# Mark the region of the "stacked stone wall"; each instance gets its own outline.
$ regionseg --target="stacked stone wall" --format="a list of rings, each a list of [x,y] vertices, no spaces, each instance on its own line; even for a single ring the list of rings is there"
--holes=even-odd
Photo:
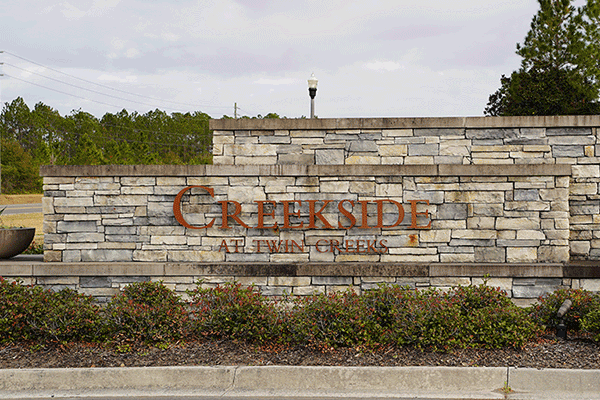
[[[325,165],[332,164],[355,165],[375,164],[384,165],[427,165],[450,164],[485,165],[512,164],[572,164],[572,173],[569,188],[570,232],[570,252],[573,259],[600,260],[600,143],[598,139],[600,120],[599,116],[574,116],[570,117],[439,118],[420,118],[345,120],[299,121],[295,123],[218,121],[214,122],[214,163],[239,165],[254,164],[306,164]]]
[[[131,167],[88,167],[77,176],[68,177],[65,168],[57,167],[45,169],[45,176],[45,258],[49,261],[76,262],[123,261],[208,262],[510,262],[566,262],[569,258],[569,227],[568,198],[570,165],[535,165],[486,167],[475,165],[440,165],[436,166],[276,166],[265,168],[255,166],[163,167],[158,176],[147,176],[142,166],[133,176]],[[180,208],[188,227],[175,219],[174,206],[177,194],[189,186],[196,186],[182,194]],[[230,215],[235,202],[239,203],[240,212],[223,223],[223,202],[228,205]],[[264,216],[259,220],[259,202]]]

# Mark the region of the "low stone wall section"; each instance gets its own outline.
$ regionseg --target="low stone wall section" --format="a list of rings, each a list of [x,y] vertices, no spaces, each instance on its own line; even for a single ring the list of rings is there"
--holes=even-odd
[[[94,297],[102,303],[131,283],[145,281],[160,281],[180,295],[186,297],[186,290],[194,289],[200,279],[203,287],[212,287],[229,282],[238,282],[244,285],[254,285],[266,296],[281,296],[285,294],[299,296],[340,291],[349,289],[359,293],[376,288],[380,285],[397,285],[420,289],[433,288],[445,290],[454,286],[485,283],[490,286],[501,287],[517,305],[528,306],[542,295],[561,288],[585,289],[596,292],[600,291],[600,271],[593,264],[471,264],[415,263],[295,263],[291,264],[235,263],[124,263],[117,262],[101,263],[59,263],[35,261],[27,261],[27,257],[22,256],[9,260],[0,260],[0,276],[10,280],[20,279],[24,284],[32,284],[55,290],[69,288]]]

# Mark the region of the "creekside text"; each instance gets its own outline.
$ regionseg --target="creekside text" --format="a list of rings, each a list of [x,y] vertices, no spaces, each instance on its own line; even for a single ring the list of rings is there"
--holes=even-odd
[[[342,200],[337,203],[337,207],[340,213],[348,219],[349,224],[345,225],[339,221],[336,228],[322,215],[327,205],[333,202],[333,200],[306,200],[309,206],[308,223],[306,224],[302,221],[296,224],[290,223],[290,217],[300,217],[300,211],[290,212],[290,204],[302,205],[302,200],[284,200],[280,201],[264,200],[255,201],[258,207],[258,221],[257,226],[251,227],[238,217],[242,210],[241,203],[232,200],[218,201],[221,205],[222,219],[220,229],[232,229],[229,223],[230,219],[245,228],[252,229],[350,229],[354,227],[361,229],[384,228],[392,228],[401,224],[404,219],[405,212],[401,203],[391,199],[380,199],[378,200]],[[177,194],[173,206],[173,211],[176,219],[180,224],[189,229],[204,229],[213,227],[215,223],[215,217],[204,226],[193,226],[186,221],[182,213],[181,204],[181,199],[186,192],[194,188],[200,188],[208,192],[209,196],[214,197],[214,190],[208,186],[187,186]],[[429,211],[417,212],[417,204],[422,203],[428,205],[430,200],[409,200],[411,207],[411,224],[407,229],[431,229],[431,219],[427,225],[418,225],[417,220],[418,216],[429,218]],[[397,207],[398,217],[392,225],[383,225],[383,203],[391,203]],[[377,224],[373,226],[368,225],[367,205],[374,202],[377,206]],[[275,221],[269,225],[265,225],[265,217],[275,218],[275,209],[279,203],[283,208],[283,225]],[[360,226],[358,225],[356,216],[344,206],[347,202],[352,208],[355,204],[360,204],[361,214]],[[270,212],[265,210],[265,203],[273,206]],[[234,205],[233,213],[229,213],[229,205]],[[317,210],[316,202],[322,202],[321,207]],[[317,221],[321,222],[323,226],[317,226]]]

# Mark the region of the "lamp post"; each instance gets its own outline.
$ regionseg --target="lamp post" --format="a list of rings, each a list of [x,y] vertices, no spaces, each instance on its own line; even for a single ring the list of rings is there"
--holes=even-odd
[[[313,119],[314,117],[314,99],[316,95],[317,89],[317,85],[318,81],[315,76],[313,72],[308,80],[308,85],[309,95],[311,99],[311,103],[310,118]]]

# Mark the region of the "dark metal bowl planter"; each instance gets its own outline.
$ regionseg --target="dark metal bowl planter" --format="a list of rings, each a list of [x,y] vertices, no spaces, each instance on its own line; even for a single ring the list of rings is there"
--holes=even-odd
[[[26,250],[33,240],[35,233],[35,228],[0,228],[0,259],[6,259],[17,255]]]

